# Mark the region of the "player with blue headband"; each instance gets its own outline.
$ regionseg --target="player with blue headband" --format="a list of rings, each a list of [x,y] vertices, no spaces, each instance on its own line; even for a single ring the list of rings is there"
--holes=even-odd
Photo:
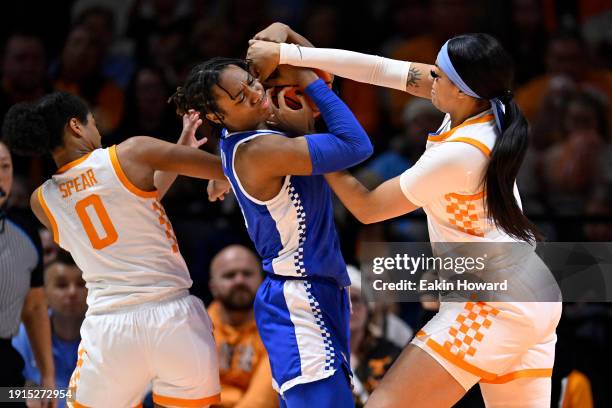
[[[483,99],[479,95],[470,88],[461,78],[455,69],[449,56],[448,47],[449,39],[442,47],[437,56],[437,64],[442,71],[447,75],[454,85],[458,87],[462,92],[474,98]],[[489,99],[493,112],[497,126],[500,132],[503,132],[503,123],[505,111],[505,104],[497,97]],[[507,96],[511,91],[508,90],[506,93]]]
[[[326,179],[343,204],[363,223],[380,222],[422,208],[428,217],[429,236],[433,249],[449,242],[499,243],[504,242],[523,244],[529,249],[520,257],[510,256],[510,250],[493,256],[507,257],[508,262],[498,268],[494,273],[534,277],[551,276],[533,249],[540,235],[537,229],[523,214],[516,179],[528,145],[528,124],[512,96],[514,69],[511,58],[495,38],[483,33],[461,35],[450,39],[442,46],[435,64],[401,61],[343,50],[311,48],[305,39],[283,24],[275,23],[254,37],[247,54],[261,79],[266,79],[280,63],[315,68],[357,81],[400,90],[430,100],[435,107],[447,114],[437,131],[423,137],[427,139],[425,151],[416,163],[401,175],[386,181],[370,191],[346,171],[327,174]],[[527,302],[520,298],[507,298],[502,302],[449,302],[441,299],[439,312],[422,328],[396,361],[367,401],[367,408],[414,407],[451,407],[474,385],[479,384],[486,406],[523,407],[550,407],[552,371],[556,339],[555,330],[561,314],[561,304],[557,295],[542,300]],[[539,291],[539,283],[535,282],[531,287]]]

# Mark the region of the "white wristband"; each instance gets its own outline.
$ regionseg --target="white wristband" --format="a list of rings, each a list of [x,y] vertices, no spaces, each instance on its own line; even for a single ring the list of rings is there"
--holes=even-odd
[[[285,64],[319,69],[342,77],[365,83],[406,91],[406,82],[411,64],[407,61],[402,61],[344,50],[335,49],[304,47],[293,44],[281,43],[280,48],[279,64]]]

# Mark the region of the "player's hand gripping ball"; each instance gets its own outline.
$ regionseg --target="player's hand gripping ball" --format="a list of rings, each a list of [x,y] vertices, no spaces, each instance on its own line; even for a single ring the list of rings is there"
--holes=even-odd
[[[295,82],[290,76],[285,74],[286,72],[281,65],[274,74],[265,83],[272,90],[271,94],[271,99],[275,106],[279,108],[278,99],[278,95],[281,90],[285,89],[284,96],[285,101],[288,107],[295,110],[301,109],[302,105],[297,95],[305,96],[304,97],[313,112],[314,117],[318,117],[320,113],[316,105]],[[320,70],[314,69],[313,70],[320,78],[324,80],[327,85],[331,89],[333,81],[333,75]]]

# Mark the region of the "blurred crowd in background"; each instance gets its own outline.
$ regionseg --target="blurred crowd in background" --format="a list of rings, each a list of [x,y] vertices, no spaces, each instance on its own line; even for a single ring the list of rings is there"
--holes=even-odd
[[[541,228],[549,241],[612,241],[612,3],[605,0],[345,0],[330,2],[302,0],[24,0],[0,4],[1,59],[0,121],[13,103],[32,101],[56,89],[78,94],[90,104],[106,147],[136,135],[148,135],[174,142],[180,134],[181,122],[167,101],[195,63],[214,56],[245,57],[249,38],[274,21],[284,21],[318,47],[340,48],[432,64],[442,43],[455,34],[485,31],[498,37],[516,61],[515,97],[530,122],[531,144],[518,180],[524,211]],[[357,116],[375,144],[375,155],[353,171],[370,188],[410,167],[424,150],[427,133],[437,130],[443,115],[428,102],[402,93],[336,78],[334,88]],[[203,181],[179,178],[163,201],[194,281],[192,292],[210,304],[209,267],[214,256],[230,244],[241,244],[251,247],[238,206],[230,196],[222,202],[208,203]],[[595,406],[612,406],[609,367],[612,362],[612,308],[605,304],[567,304],[560,327],[555,391],[559,399],[561,379],[576,369],[589,379]],[[369,241],[428,241],[425,215],[417,213],[385,223],[362,226],[338,204],[335,216],[346,261],[358,265],[359,253]],[[55,171],[51,157],[36,159],[13,155],[14,179],[9,205],[27,207],[30,193]],[[431,313],[415,303],[386,306],[414,333]],[[370,353],[365,347],[386,331],[388,319],[381,318],[379,308],[369,306],[359,327],[369,327],[367,319],[377,320],[376,331],[369,330],[361,350],[362,358]],[[48,232],[41,232],[46,257],[57,251]],[[213,136],[204,148],[215,153],[218,139]],[[203,124],[200,135],[210,136],[210,128]]]

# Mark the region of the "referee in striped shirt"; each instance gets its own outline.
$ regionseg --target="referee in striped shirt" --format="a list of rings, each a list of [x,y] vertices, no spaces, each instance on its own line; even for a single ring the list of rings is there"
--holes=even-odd
[[[17,334],[20,322],[23,321],[30,340],[38,367],[41,373],[42,388],[55,388],[53,359],[52,355],[50,321],[48,315],[46,298],[43,290],[43,267],[40,240],[35,225],[28,221],[28,210],[7,210],[6,202],[12,185],[13,171],[11,155],[6,145],[0,142],[0,354],[3,360],[0,369],[0,387],[20,387],[24,385],[24,378],[22,374],[24,363],[20,355],[11,345],[11,337]],[[53,401],[45,401],[42,406],[47,407],[55,406]]]

